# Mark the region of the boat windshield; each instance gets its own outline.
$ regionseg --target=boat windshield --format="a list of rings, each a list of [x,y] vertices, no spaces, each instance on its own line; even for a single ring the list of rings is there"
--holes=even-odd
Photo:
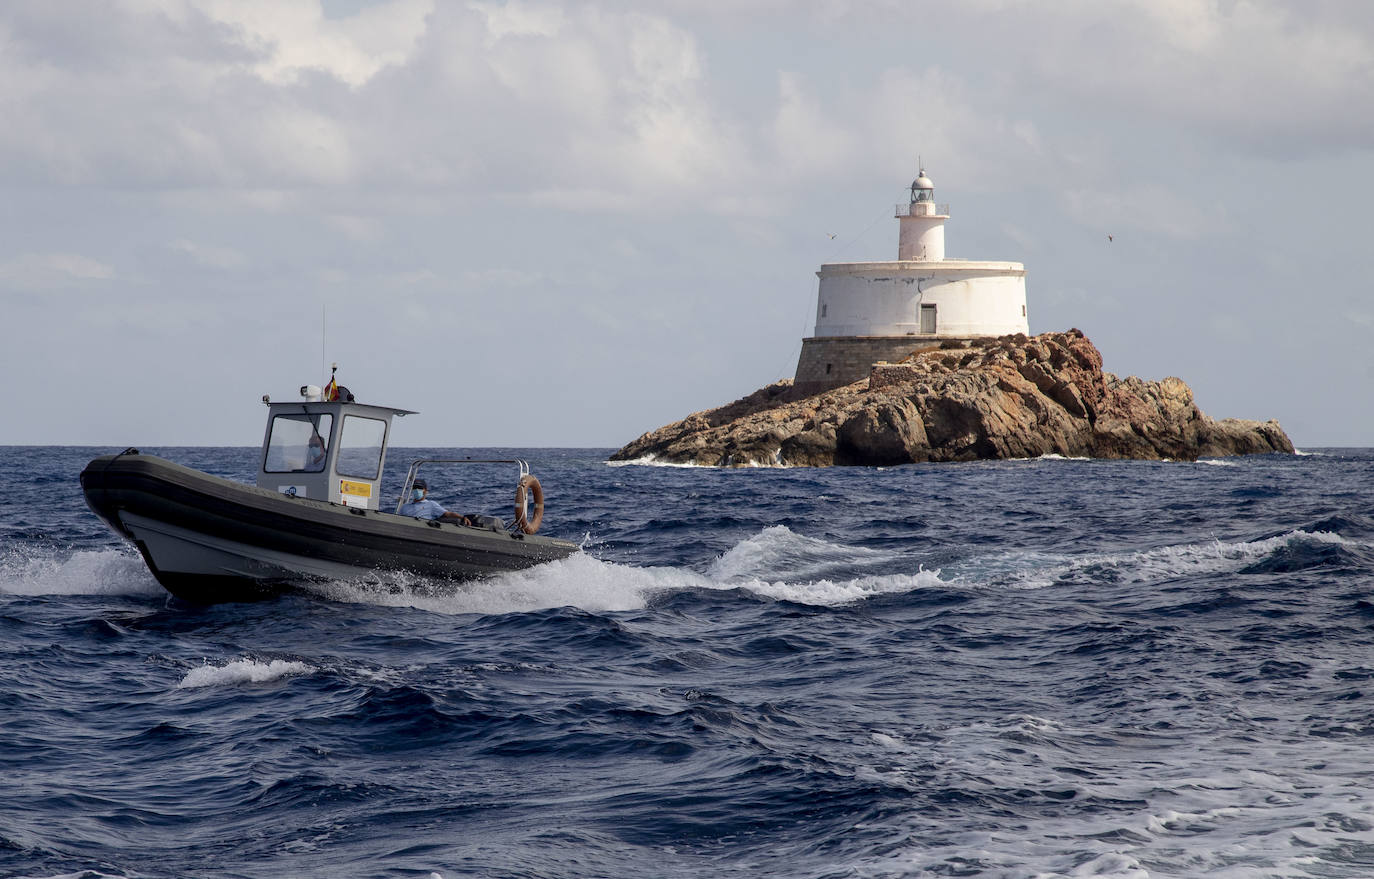
[[[373,481],[379,477],[387,424],[382,420],[353,415],[345,415],[340,441],[340,448],[336,469],[339,474]]]
[[[320,472],[326,467],[327,445],[332,427],[332,415],[328,413],[293,413],[274,415],[265,455],[263,470],[270,473],[287,472]]]

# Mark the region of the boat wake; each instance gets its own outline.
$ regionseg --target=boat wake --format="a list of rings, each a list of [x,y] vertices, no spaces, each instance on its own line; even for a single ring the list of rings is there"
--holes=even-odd
[[[1327,545],[1354,547],[1364,545],[1334,533],[1297,530],[1280,535],[1250,541],[1226,542],[1215,540],[1199,543],[1174,545],[1126,553],[1071,556],[1037,552],[1010,552],[973,560],[952,570],[954,582],[1029,590],[1063,586],[1111,583],[1144,584],[1202,575],[1240,572],[1271,556]]]
[[[1296,531],[1250,541],[1210,541],[1113,554],[1068,555],[1033,551],[1016,551],[972,556],[928,570],[911,554],[844,544],[798,534],[783,526],[772,526],[742,540],[700,570],[687,567],[642,567],[600,560],[587,553],[482,580],[453,582],[397,571],[363,581],[333,581],[305,584],[301,589],[330,601],[413,608],[441,614],[510,614],[572,606],[590,612],[637,611],[668,595],[685,591],[737,591],[761,598],[818,606],[837,606],[926,589],[982,591],[1157,583],[1184,577],[1255,570],[1276,559],[1291,565],[1295,554],[1320,556],[1324,549],[1363,547],[1365,543],[1325,531]],[[63,553],[40,550],[10,550],[0,558],[0,592],[19,595],[68,594],[166,596],[135,551],[121,548]]]
[[[741,591],[766,598],[822,606],[845,605],[881,594],[908,592],[925,587],[944,586],[937,571],[916,570],[899,574],[864,573],[866,569],[893,566],[895,555],[801,536],[782,526],[773,526],[737,544],[701,571],[683,567],[641,567],[602,561],[583,553],[518,572],[502,574],[489,579],[452,584],[397,573],[379,582],[336,582],[307,586],[308,590],[331,600],[418,608],[443,614],[488,614],[521,613],[571,605],[590,612],[641,610],[662,596],[683,591]]]
[[[769,599],[818,606],[837,606],[926,589],[981,591],[1028,590],[1113,583],[1140,584],[1249,569],[1269,559],[1324,546],[1353,546],[1359,543],[1332,533],[1298,531],[1252,541],[1195,543],[1126,553],[1074,556],[1029,552],[977,556],[942,569],[929,569],[896,553],[830,542],[800,535],[783,526],[772,526],[736,544],[701,571],[677,567],[639,567],[602,561],[586,554],[477,582],[450,585],[397,575],[382,585],[337,582],[309,588],[332,600],[417,608],[443,614],[488,614],[521,613],[571,605],[593,613],[641,610],[665,595],[685,591],[739,591]]]

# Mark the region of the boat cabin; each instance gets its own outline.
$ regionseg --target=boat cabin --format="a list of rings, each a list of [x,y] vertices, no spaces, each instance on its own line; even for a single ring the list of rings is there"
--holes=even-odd
[[[380,508],[381,479],[387,451],[392,417],[417,413],[412,411],[340,400],[326,401],[302,388],[302,395],[316,398],[290,402],[267,402],[269,411],[256,486],[292,496],[332,502],[358,508],[376,510]]]

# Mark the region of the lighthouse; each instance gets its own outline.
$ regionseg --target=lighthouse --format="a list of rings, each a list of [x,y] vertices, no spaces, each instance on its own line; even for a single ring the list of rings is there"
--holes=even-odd
[[[804,339],[794,382],[802,392],[815,393],[863,379],[875,362],[900,360],[914,351],[956,341],[965,341],[1028,332],[1024,266],[1018,262],[953,259],[945,256],[945,222],[950,218],[949,206],[935,203],[935,186],[922,167],[910,188],[909,202],[896,205],[894,214],[900,225],[896,261],[824,264],[820,267],[814,336]]]
[[[944,222],[948,217],[948,205],[936,206],[934,199],[934,185],[922,168],[910,189],[911,197],[908,205],[896,205],[896,216],[900,223],[898,261],[929,261],[938,262],[944,260]]]

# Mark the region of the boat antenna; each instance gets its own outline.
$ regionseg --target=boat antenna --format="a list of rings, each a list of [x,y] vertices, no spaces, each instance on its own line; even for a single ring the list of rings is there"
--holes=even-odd
[[[323,373],[324,367],[326,360],[327,316],[327,301],[322,304],[321,329],[321,372]]]

